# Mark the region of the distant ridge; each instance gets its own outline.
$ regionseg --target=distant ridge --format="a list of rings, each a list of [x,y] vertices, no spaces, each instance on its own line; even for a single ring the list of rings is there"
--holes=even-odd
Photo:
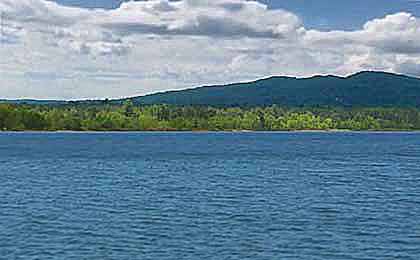
[[[130,99],[137,104],[156,104],[189,105],[234,106],[268,106],[276,104],[282,106],[336,106],[369,107],[389,106],[404,107],[420,107],[420,79],[408,76],[382,72],[364,71],[345,77],[329,76],[315,76],[307,78],[301,78],[277,76],[245,83],[200,87],[192,89],[159,93]]]
[[[45,100],[27,99],[0,99],[0,103],[7,104],[17,104],[36,105],[64,105],[71,102],[68,101],[56,100]]]
[[[266,106],[275,105],[292,107],[311,106],[333,106],[356,107],[420,107],[420,78],[384,72],[368,71],[363,71],[346,77],[341,77],[332,75],[303,78],[276,76],[250,82],[211,86],[206,86],[183,90],[158,93],[149,95],[108,101],[113,104],[120,104],[127,100],[131,100],[134,104],[141,105],[163,104],[176,105],[201,105],[222,107],[245,106]],[[39,100],[0,100],[3,103],[54,105],[73,104],[100,104],[104,102],[99,100],[69,101],[50,100],[45,101]]]

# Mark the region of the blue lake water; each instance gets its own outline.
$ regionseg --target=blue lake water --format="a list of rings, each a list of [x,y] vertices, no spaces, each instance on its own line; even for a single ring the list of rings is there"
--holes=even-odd
[[[192,259],[236,260],[251,259],[314,259],[325,260],[352,259],[369,260],[420,259],[420,133],[1,133],[0,138],[0,259]]]

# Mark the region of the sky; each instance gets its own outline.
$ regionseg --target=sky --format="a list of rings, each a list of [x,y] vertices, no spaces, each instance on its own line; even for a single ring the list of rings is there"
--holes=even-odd
[[[197,86],[247,81],[275,75],[302,77],[331,74],[342,76],[365,70],[377,70],[405,74],[420,77],[420,0],[364,0],[342,1],[320,0],[264,0],[257,1],[235,0],[180,0],[176,1],[160,0],[138,1],[104,0],[0,0],[1,23],[0,38],[0,98],[14,99],[19,98],[54,99],[94,99],[126,97]]]
[[[404,12],[410,12],[420,17],[420,1],[412,0],[340,0],[336,1],[328,0],[265,0],[260,2],[265,4],[272,9],[285,9],[298,15],[304,21],[306,28],[314,28],[327,30],[336,29],[348,30],[355,29],[359,29],[368,20],[375,18],[384,16],[391,13]],[[89,8],[117,8],[124,0],[56,0],[56,2],[65,5]]]

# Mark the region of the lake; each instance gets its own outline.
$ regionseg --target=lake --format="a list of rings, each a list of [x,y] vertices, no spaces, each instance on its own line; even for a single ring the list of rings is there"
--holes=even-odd
[[[156,133],[0,133],[0,258],[9,259],[185,259],[193,260],[204,259],[224,260],[305,259],[327,260],[348,259],[405,259],[420,260],[420,133],[315,133]]]

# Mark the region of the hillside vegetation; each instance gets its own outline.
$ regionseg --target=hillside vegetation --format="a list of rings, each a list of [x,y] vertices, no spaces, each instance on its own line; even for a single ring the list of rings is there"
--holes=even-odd
[[[223,107],[245,106],[250,107],[275,105],[289,107],[303,107],[323,106],[346,107],[420,107],[420,79],[401,75],[379,72],[361,72],[345,78],[333,76],[318,76],[307,78],[273,77],[253,82],[218,86],[201,87],[193,89],[160,93],[131,99],[134,103],[139,104],[201,105]]]

